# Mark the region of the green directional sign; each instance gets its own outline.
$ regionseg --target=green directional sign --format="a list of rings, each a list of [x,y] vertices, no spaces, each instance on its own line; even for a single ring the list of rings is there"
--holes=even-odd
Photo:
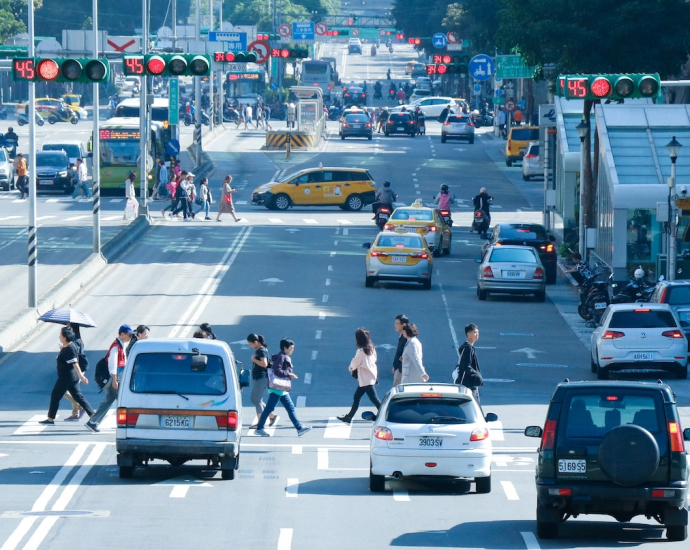
[[[168,86],[169,84],[169,91],[168,95],[169,99],[169,117],[168,121],[170,125],[179,125],[179,81],[177,77],[169,78]]]
[[[496,74],[496,78],[502,79],[523,78],[531,78],[535,69],[526,66],[520,55],[497,55]]]

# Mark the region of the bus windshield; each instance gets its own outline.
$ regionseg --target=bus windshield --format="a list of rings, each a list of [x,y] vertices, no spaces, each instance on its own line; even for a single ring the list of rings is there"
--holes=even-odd
[[[133,167],[137,165],[137,160],[139,157],[139,141],[119,140],[102,140],[100,144],[101,167],[112,166],[129,166]]]

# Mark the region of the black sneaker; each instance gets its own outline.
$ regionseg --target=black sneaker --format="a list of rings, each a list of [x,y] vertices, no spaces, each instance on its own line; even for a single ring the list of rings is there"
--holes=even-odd
[[[97,425],[92,423],[90,421],[84,424],[84,426],[88,429],[95,433],[99,432],[100,431]]]
[[[45,425],[55,425],[55,424],[54,420],[45,419],[45,420],[37,422],[40,424]]]

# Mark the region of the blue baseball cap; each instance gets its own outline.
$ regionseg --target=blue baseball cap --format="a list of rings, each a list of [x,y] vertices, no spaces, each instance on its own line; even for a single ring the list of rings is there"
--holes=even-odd
[[[131,326],[127,324],[124,324],[119,327],[118,333],[127,333],[125,334],[135,335],[135,333],[131,327]]]

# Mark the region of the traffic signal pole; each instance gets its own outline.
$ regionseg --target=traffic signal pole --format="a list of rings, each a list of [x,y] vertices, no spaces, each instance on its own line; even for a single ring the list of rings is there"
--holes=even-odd
[[[201,138],[201,76],[194,76],[195,117],[195,122],[194,139],[196,155],[196,160],[197,166],[200,162],[200,157],[202,149]],[[196,0],[196,37],[197,41],[201,40],[200,32],[201,28],[200,11],[200,0]]]
[[[92,157],[93,209],[93,253],[100,253],[101,244],[100,227],[100,147],[99,124],[99,82],[93,82],[93,126],[92,149]],[[95,59],[99,57],[98,42],[98,0],[92,0],[93,22],[94,46],[93,54]]]
[[[28,308],[37,308],[37,269],[38,265],[37,250],[36,203],[36,157],[35,152],[36,148],[35,135],[35,82],[29,81],[28,111],[29,127],[29,147],[28,156],[29,170],[27,170],[29,195],[28,255],[29,280],[28,289]],[[35,53],[34,40],[34,9],[33,2],[29,2],[28,11],[28,31],[29,35],[28,56],[33,57]]]
[[[140,173],[140,198],[138,212],[139,216],[148,216],[148,208],[147,204],[148,192],[147,154],[148,132],[147,118],[148,104],[147,98],[148,90],[146,73],[144,72],[140,79],[140,110],[139,114],[140,118],[140,161],[139,165]],[[142,55],[146,56],[148,49],[148,42],[149,38],[148,27],[148,0],[142,0]]]

